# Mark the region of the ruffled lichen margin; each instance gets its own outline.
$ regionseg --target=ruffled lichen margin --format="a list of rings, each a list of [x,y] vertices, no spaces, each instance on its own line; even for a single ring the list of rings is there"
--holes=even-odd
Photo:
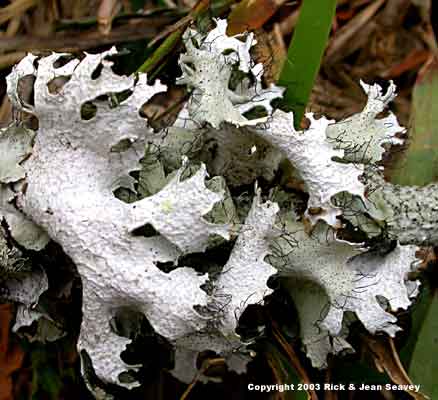
[[[385,94],[378,85],[361,84],[369,98],[363,111],[339,122],[307,115],[311,127],[299,133],[293,129],[293,114],[274,109],[271,101],[282,96],[282,88],[262,86],[263,68],[252,60],[250,51],[255,42],[252,34],[226,37],[226,21],[219,20],[215,29],[204,35],[190,29],[184,34],[185,51],[179,61],[183,74],[177,81],[191,89],[191,97],[172,127],[156,133],[140,115],[140,108],[156,94],[167,91],[162,83],[148,84],[146,75],[126,77],[113,74],[110,58],[117,50],[71,59],[60,53],[41,58],[28,54],[8,76],[8,94],[15,108],[38,118],[38,130],[34,133],[22,127],[10,127],[0,133],[1,171],[0,215],[13,239],[25,247],[40,251],[50,239],[58,243],[76,264],[83,283],[83,316],[78,348],[87,352],[99,379],[131,387],[138,383],[121,383],[119,374],[130,368],[119,357],[130,340],[113,333],[109,323],[120,308],[130,307],[144,314],[155,331],[175,346],[175,376],[188,383],[197,374],[196,357],[202,350],[212,350],[226,358],[230,368],[242,373],[249,358],[240,353],[244,346],[236,332],[238,319],[247,305],[261,303],[269,292],[267,278],[277,273],[295,303],[298,312],[304,349],[315,367],[325,368],[328,354],[350,349],[345,311],[352,311],[370,333],[385,332],[393,337],[400,328],[392,311],[408,308],[418,291],[418,282],[408,280],[408,274],[416,267],[415,246],[436,242],[436,206],[430,206],[421,223],[414,225],[397,213],[397,195],[402,193],[409,212],[425,202],[424,196],[433,189],[401,189],[384,182],[379,164],[386,146],[401,144],[403,131],[393,114],[378,120],[377,116],[396,95],[393,83]],[[306,212],[297,215],[292,201],[280,201],[256,188],[251,207],[243,207],[237,200],[237,215],[246,214],[241,221],[209,218],[220,203],[234,208],[227,186],[254,184],[259,177],[270,183],[284,162],[289,163],[309,197]],[[236,239],[229,258],[215,278],[178,263],[182,255],[203,251],[230,238]],[[132,173],[142,168],[140,161],[151,147],[160,149],[160,157],[153,160],[154,168],[141,172],[155,185],[150,196],[128,203],[115,198],[114,190],[124,188],[135,193],[138,188]],[[368,248],[366,243],[350,243],[337,237],[347,220],[371,238],[370,224],[384,237],[401,241],[384,253]],[[25,306],[36,301],[42,290],[28,290],[29,298],[14,296],[19,285],[29,285],[31,278],[21,281],[8,277],[3,279],[11,298]],[[33,77],[34,103],[30,104],[20,97],[19,81],[28,76]],[[208,172],[223,177],[219,190],[211,191]],[[152,226],[157,234],[146,237],[135,233],[146,224]],[[252,119],[248,112],[256,106],[264,108],[264,116]],[[163,272],[157,265],[171,261],[176,267],[170,272]],[[91,115],[83,116],[85,104],[95,107]],[[62,84],[50,91],[50,83],[59,77]],[[243,153],[238,161],[229,155]],[[213,289],[205,291],[207,281]]]

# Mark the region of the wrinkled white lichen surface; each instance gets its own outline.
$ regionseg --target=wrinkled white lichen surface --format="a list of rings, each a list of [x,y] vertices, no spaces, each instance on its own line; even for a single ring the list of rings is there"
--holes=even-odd
[[[407,309],[413,297],[417,296],[418,282],[408,281],[408,273],[416,268],[416,246],[398,246],[387,254],[382,255],[372,251],[367,251],[357,245],[337,239],[334,231],[323,223],[319,222],[310,236],[305,232],[303,224],[289,219],[285,229],[294,245],[290,246],[291,241],[280,243],[283,254],[274,261],[290,292],[298,311],[303,344],[314,366],[319,368],[327,366],[326,358],[328,353],[335,353],[350,347],[344,339],[343,324],[345,312],[352,311],[370,333],[385,332],[392,336],[400,329],[396,324],[397,319],[383,307],[379,299],[385,299],[389,304],[389,311]]]
[[[109,323],[119,309],[129,307],[143,313],[156,331],[175,346],[175,376],[188,383],[197,375],[196,358],[202,350],[212,350],[223,356],[232,370],[244,372],[248,358],[238,350],[244,347],[236,331],[238,319],[248,304],[261,303],[268,293],[267,279],[278,272],[298,309],[303,345],[314,366],[325,367],[327,354],[351,348],[345,339],[349,328],[343,312],[352,311],[370,333],[385,332],[392,336],[398,331],[393,310],[406,309],[417,292],[418,283],[408,281],[408,274],[415,265],[415,245],[421,243],[407,213],[405,219],[397,211],[397,194],[412,192],[416,201],[408,202],[411,211],[428,191],[398,189],[381,181],[371,192],[362,164],[374,164],[381,160],[385,145],[402,143],[396,134],[403,131],[392,114],[382,119],[375,118],[395,96],[393,83],[384,95],[379,86],[362,84],[370,99],[362,112],[338,123],[309,115],[310,128],[299,133],[293,129],[293,114],[274,109],[270,101],[281,96],[284,90],[274,86],[262,88],[262,66],[254,63],[249,52],[254,43],[253,34],[226,37],[226,21],[218,20],[214,29],[205,35],[189,29],[184,36],[185,51],[179,60],[183,75],[177,81],[191,89],[191,97],[172,128],[154,133],[139,113],[141,106],[167,88],[159,82],[149,85],[145,75],[124,78],[113,73],[108,59],[116,50],[72,60],[59,53],[41,58],[28,54],[8,76],[8,94],[16,109],[30,113],[39,120],[36,133],[19,126],[0,131],[0,215],[13,239],[23,247],[40,251],[50,239],[58,243],[77,266],[83,285],[82,325],[78,346],[88,353],[99,379],[120,384],[120,373],[130,368],[119,357],[130,340],[113,333]],[[284,160],[290,163],[303,181],[309,198],[306,212],[301,216],[269,199],[257,188],[248,207],[242,196],[233,198],[226,187],[254,186],[258,178],[273,184]],[[348,212],[336,198],[344,193],[363,206],[358,211],[405,244],[383,254],[368,250],[365,245],[338,240],[337,232]],[[178,262],[184,254],[199,252],[237,236],[228,260],[215,275],[200,274]],[[40,286],[40,291],[29,290],[29,297],[19,296],[20,281],[8,279],[6,283],[12,298],[26,306],[35,303],[47,284]],[[20,96],[19,82],[23,77],[34,76],[34,106]],[[123,187],[143,199],[128,203],[117,199],[113,192]],[[423,221],[427,244],[437,240],[432,221]],[[259,105],[266,115],[252,120],[247,112]],[[144,226],[153,226],[155,233],[146,237],[139,233]],[[23,314],[19,324],[31,323],[38,316]],[[174,264],[171,272],[163,272],[158,265],[168,262]],[[288,249],[283,239],[286,234],[295,245]],[[141,188],[131,174],[140,170]],[[436,218],[436,206],[430,206],[431,217]],[[218,177],[208,183],[208,172]],[[36,282],[31,274],[27,281]]]
[[[187,85],[193,90],[188,109],[191,118],[198,123],[202,124],[206,122],[214,128],[218,128],[222,122],[228,122],[237,126],[252,125],[265,121],[267,118],[247,119],[243,114],[256,106],[263,107],[268,113],[272,113],[271,100],[281,97],[284,90],[273,85],[266,89],[262,89],[261,78],[263,69],[260,64],[254,65],[249,52],[251,48],[256,42],[252,33],[235,37],[229,37],[225,34],[227,25],[226,20],[216,20],[217,27],[208,34],[204,36],[188,28],[184,36],[187,53],[180,55],[180,64],[183,74],[176,82]],[[235,69],[248,74],[248,78],[242,81],[240,85],[234,90],[230,90],[230,80]],[[195,40],[199,46],[194,45]],[[255,82],[250,84],[250,79]]]

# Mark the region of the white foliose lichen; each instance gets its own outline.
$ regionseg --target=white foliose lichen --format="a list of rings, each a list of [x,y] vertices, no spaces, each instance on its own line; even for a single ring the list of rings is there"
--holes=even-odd
[[[4,282],[6,290],[6,297],[10,300],[25,305],[28,309],[37,304],[40,296],[44,292],[48,289],[48,280],[45,272],[40,268],[34,268],[33,271],[18,273],[8,279]]]
[[[293,114],[276,110],[267,125],[260,128],[253,128],[256,133],[280,149],[296,169],[306,185],[306,190],[309,195],[308,205],[306,215],[313,223],[320,219],[324,220],[332,226],[338,226],[337,216],[341,214],[342,210],[334,206],[331,200],[334,195],[344,192],[363,197],[365,186],[359,181],[359,177],[363,172],[363,168],[359,166],[337,162],[333,160],[334,157],[343,158],[344,150],[335,150],[326,137],[326,129],[333,121],[324,118],[314,119],[312,114],[306,115],[310,122],[310,128],[305,131],[295,131],[293,123]]]
[[[50,240],[46,232],[17,209],[14,204],[17,196],[8,186],[0,184],[0,218],[6,223],[9,233],[18,244],[30,250],[38,251],[44,248]]]
[[[229,368],[239,373],[244,372],[249,358],[237,350],[243,346],[239,336],[235,333],[239,318],[248,305],[261,303],[264,297],[271,292],[266,283],[269,277],[275,274],[276,270],[271,265],[264,261],[269,252],[269,240],[274,234],[274,224],[276,215],[279,210],[277,204],[269,201],[262,203],[260,193],[258,192],[234,246],[228,261],[224,266],[220,275],[214,282],[214,288],[207,307],[207,315],[211,315],[202,332],[197,332],[178,340],[176,344],[175,367],[172,373],[182,381],[189,382],[197,375],[196,360],[199,353],[205,350],[210,350],[214,351],[226,359]]]
[[[250,56],[249,50],[256,43],[252,33],[229,37],[226,33],[227,22],[223,20],[216,20],[216,28],[210,31],[207,35],[203,35],[191,29],[187,30],[183,36],[186,52],[180,56],[179,63],[183,73],[181,77],[177,79],[177,83],[186,85],[194,89],[188,104],[188,109],[190,117],[199,124],[209,123],[213,128],[218,128],[222,122],[228,122],[236,126],[253,125],[266,120],[265,117],[253,119],[246,118],[244,114],[256,106],[262,107],[269,115],[272,111],[271,100],[281,97],[284,89],[272,85],[266,89],[262,89],[261,80],[263,69],[261,64],[254,65]],[[235,69],[247,75],[234,90],[230,89],[230,80]]]
[[[204,182],[207,174],[203,163],[197,173],[188,179],[181,181],[181,174],[185,171],[182,167],[173,179],[160,191],[155,195],[136,202],[132,205],[134,218],[130,230],[133,231],[149,222],[161,235],[174,244],[184,253],[203,252],[206,248],[209,236],[213,234],[217,234],[229,239],[229,227],[210,223],[201,217],[212,210],[213,205],[223,199],[223,193],[217,193],[207,190]]]
[[[15,182],[21,179],[25,178],[25,170],[20,164],[31,152],[34,133],[30,130],[19,126],[11,126],[7,128],[0,129],[0,182],[4,184]]]
[[[56,340],[66,334],[55,327],[55,325],[49,316],[37,310],[40,297],[49,287],[48,279],[45,272],[41,267],[32,265],[31,260],[25,257],[19,249],[12,247],[12,249],[0,235],[0,299],[16,303],[17,309],[15,320],[12,331],[17,332],[23,327],[28,327],[37,321],[37,331],[32,340],[36,339],[40,341],[52,340]]]
[[[37,116],[39,124],[35,136],[0,134],[0,153],[7,155],[0,171],[0,217],[6,221],[12,238],[38,251],[48,242],[45,232],[64,249],[77,266],[83,285],[83,318],[78,347],[88,353],[98,378],[122,385],[119,374],[130,368],[119,357],[130,340],[113,333],[109,323],[119,310],[128,307],[144,314],[156,332],[175,345],[175,376],[188,383],[197,375],[196,361],[200,352],[211,349],[226,359],[230,369],[243,373],[249,358],[239,351],[243,345],[236,331],[239,316],[248,304],[260,303],[269,292],[267,279],[278,270],[297,305],[304,346],[314,366],[325,367],[327,354],[352,348],[346,341],[348,326],[344,313],[351,310],[371,333],[382,331],[393,336],[397,331],[396,318],[388,311],[407,308],[419,285],[406,279],[415,259],[414,246],[400,246],[382,255],[338,239],[334,230],[345,208],[333,200],[344,193],[365,205],[360,212],[388,225],[402,243],[415,243],[402,236],[408,232],[410,238],[418,232],[398,215],[397,192],[410,197],[411,192],[393,190],[375,199],[360,179],[365,167],[356,164],[380,162],[385,143],[400,144],[395,134],[401,131],[393,115],[379,120],[375,118],[394,96],[393,84],[383,96],[379,86],[362,85],[370,97],[363,112],[337,124],[324,118],[316,119],[309,113],[310,129],[300,132],[294,131],[292,114],[272,109],[271,100],[281,97],[283,90],[277,87],[261,88],[262,66],[253,64],[249,51],[254,42],[252,33],[230,37],[226,36],[226,22],[219,19],[211,32],[204,36],[190,29],[183,36],[186,51],[179,60],[183,73],[178,82],[192,89],[190,100],[171,129],[154,134],[139,112],[142,105],[167,88],[159,82],[148,86],[146,76],[124,77],[113,74],[109,58],[116,50],[70,60],[60,53],[41,58],[29,54],[14,69],[8,79],[8,93],[15,107]],[[315,227],[310,236],[288,210],[284,232],[295,245],[288,248],[273,225],[280,209],[276,202],[263,202],[258,191],[251,206],[235,210],[228,188],[252,184],[260,177],[270,182],[286,157],[303,180],[309,197],[305,215]],[[238,237],[229,258],[217,276],[200,275],[192,268],[176,265],[181,254],[204,251],[218,239],[229,239],[230,233]],[[19,93],[20,78],[34,76],[34,105],[26,103]],[[20,241],[17,229],[25,223],[33,224],[28,232],[34,232],[38,223],[40,235]],[[122,187],[142,200],[120,201],[113,192]],[[266,116],[250,120],[245,113],[261,105]],[[213,212],[220,203],[232,210],[233,218]],[[240,229],[236,229],[235,215],[250,209]],[[165,274],[157,265],[171,261],[176,268]],[[141,237],[141,228],[152,225],[155,234]],[[268,258],[272,242],[283,252]],[[432,224],[423,242],[436,237]],[[207,171],[217,176],[215,183],[206,183]],[[32,321],[37,315],[23,315],[21,321]],[[194,171],[188,160],[194,160],[200,167]],[[200,287],[207,283],[213,287],[210,293]],[[240,72],[245,77],[236,83],[232,81]],[[131,175],[140,170],[139,184]],[[26,185],[11,184],[25,177]],[[430,206],[431,219],[437,208]],[[193,174],[184,180],[189,167]],[[429,195],[430,188],[417,195]],[[149,160],[151,148],[157,150]]]
[[[216,283],[216,290],[214,295],[221,299],[228,297],[227,303],[224,309],[225,316],[222,320],[221,332],[226,337],[234,335],[238,319],[248,304],[253,304],[261,302],[265,296],[271,292],[266,285],[268,278],[276,273],[275,269],[263,259],[269,254],[269,240],[275,233],[273,229],[276,215],[279,209],[277,204],[269,201],[261,203],[260,192],[255,198],[229,259]]]
[[[27,258],[23,256],[22,252],[14,246],[10,246],[5,238],[5,233],[2,228],[0,231],[0,282],[4,281],[8,278],[23,270],[27,270],[27,267],[29,263]],[[0,295],[3,288],[3,284],[0,290]]]
[[[33,131],[22,126],[14,125],[10,125],[9,127],[0,129],[0,220],[4,221],[11,236],[22,246],[28,249],[35,250],[40,250],[45,247],[49,240],[47,234],[39,227],[17,210],[14,204],[16,195],[10,188],[9,185],[13,185],[20,186],[20,182],[25,178],[25,170],[20,164],[31,154],[33,141],[35,134]]]
[[[438,199],[437,194],[438,186],[434,183],[421,187],[415,186],[402,186],[385,182],[381,169],[371,166],[366,168],[363,180],[366,187],[366,200],[356,198],[344,193],[334,198],[334,203],[343,210],[342,216],[354,226],[362,231],[369,238],[380,237],[398,241],[403,245],[432,246],[438,244],[438,232],[437,228],[438,218]]]
[[[215,129],[210,126],[200,127],[190,119],[187,108],[184,106],[173,125],[164,131],[158,133],[151,139],[150,158],[158,160],[170,170],[176,170],[181,164],[181,157],[186,156],[191,160],[204,162],[207,166],[210,174],[223,176],[229,186],[239,186],[245,184],[252,184],[255,180],[262,178],[268,182],[273,180],[281,162],[284,158],[283,153],[268,141],[244,127],[239,128],[229,123],[223,123],[219,129]]]
[[[8,80],[9,84],[17,82],[19,77],[32,73],[35,77],[35,106],[25,105],[38,119],[39,125],[31,155],[22,165],[26,173],[27,189],[17,194],[20,209],[46,231],[53,240],[60,244],[77,266],[83,282],[83,319],[78,348],[88,351],[99,378],[120,384],[119,374],[127,368],[119,356],[129,341],[111,332],[109,321],[119,307],[130,306],[144,313],[156,331],[171,341],[197,330],[203,326],[203,320],[193,307],[207,305],[207,295],[200,287],[208,277],[198,275],[193,269],[181,267],[167,274],[156,267],[156,262],[176,261],[182,250],[203,249],[208,233],[224,233],[224,227],[203,223],[201,217],[221,198],[220,194],[211,192],[204,186],[205,170],[202,166],[197,173],[186,181],[181,181],[179,173],[164,189],[162,193],[132,204],[123,203],[114,196],[113,190],[122,185],[133,189],[133,180],[128,173],[139,169],[139,161],[143,154],[145,138],[151,132],[139,114],[140,107],[156,93],[166,88],[158,82],[153,86],[146,85],[146,76],[140,75],[137,81],[132,77],[117,76],[111,70],[111,62],[105,59],[116,51],[112,50],[98,55],[86,55],[82,61],[73,60],[58,68],[56,63],[62,55],[55,54],[38,60],[38,66],[29,72],[29,56],[16,66]],[[161,235],[150,237],[135,236],[130,233],[133,228],[148,223],[152,224]],[[131,90],[131,95],[114,107],[100,96],[112,95]],[[85,102],[93,102],[97,107],[95,115],[88,119],[83,119],[81,109]],[[55,93],[49,92],[48,83],[58,76],[67,77],[66,83]],[[113,150],[118,143],[129,140],[131,147],[119,151]],[[155,207],[151,214],[148,206]],[[197,230],[192,229],[197,220]]]
[[[345,311],[352,311],[370,333],[385,332],[393,337],[400,328],[396,324],[397,318],[389,312],[408,308],[411,303],[411,299],[418,294],[419,281],[408,281],[408,275],[415,267],[415,246],[399,246],[385,255],[361,249],[359,245],[339,240],[332,228],[319,221],[310,236],[306,233],[302,224],[289,218],[284,228],[290,239],[277,244],[277,256],[272,261],[277,267],[296,305],[300,321],[301,335],[307,354],[316,368],[323,368],[327,366],[327,355],[351,348],[345,340],[348,331],[343,324]],[[282,249],[283,255],[278,254],[278,248]],[[387,307],[382,301],[388,302]]]
[[[392,80],[385,94],[382,93],[382,88],[377,84],[369,85],[361,81],[361,85],[368,97],[367,103],[362,111],[336,123],[329,125],[326,132],[328,140],[333,144],[335,149],[340,149],[344,150],[343,159],[350,162],[365,164],[380,162],[385,149],[382,145],[401,145],[404,141],[394,135],[406,132],[404,128],[400,126],[395,115],[390,112],[388,116],[380,119],[376,118],[388,105],[396,97],[396,88]]]

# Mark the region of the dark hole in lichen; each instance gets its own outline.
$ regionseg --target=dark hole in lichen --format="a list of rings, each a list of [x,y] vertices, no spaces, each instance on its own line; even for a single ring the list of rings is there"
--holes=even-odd
[[[103,69],[103,65],[100,63],[95,69],[92,73],[91,75],[91,79],[94,80],[98,79],[100,76]]]
[[[138,198],[137,194],[133,191],[127,188],[122,187],[118,187],[120,188],[115,189],[113,193],[115,197],[124,202],[129,204],[134,202],[138,200]]]
[[[62,55],[54,61],[53,66],[55,69],[60,68],[64,66],[74,59],[75,59],[75,56],[73,55]]]
[[[81,109],[81,118],[84,120],[90,120],[96,116],[97,112],[97,107],[94,103],[90,102],[86,102],[82,104]]]
[[[71,78],[70,76],[59,76],[54,78],[47,83],[48,91],[52,94],[56,94],[60,93],[63,87]]]
[[[17,93],[20,100],[23,104],[27,104],[33,106],[35,105],[34,92],[34,85],[36,78],[34,75],[27,75],[20,78],[18,82],[17,89]]]
[[[138,335],[141,330],[145,317],[141,312],[137,311],[134,307],[124,306],[117,309],[114,316],[110,321],[110,325],[113,331],[119,335],[127,338],[134,339]]]
[[[121,372],[118,377],[121,383],[128,384],[136,382],[138,378],[135,376],[137,375],[135,372],[131,371],[123,371],[125,372]]]
[[[235,91],[245,78],[249,78],[248,74],[242,71],[236,67],[232,69],[231,75],[228,83],[228,87],[231,91]]]
[[[126,350],[122,352],[120,356],[123,361],[129,365],[143,364],[142,369],[137,373],[130,373],[129,376],[123,376],[128,380],[133,378],[142,380],[143,373],[157,371],[157,366],[163,368],[168,368],[172,367],[174,353],[171,345],[166,339],[156,333],[144,314],[134,307],[125,306],[117,309],[114,317],[110,322],[113,331],[119,335],[125,337],[132,339],[132,343],[128,344]]]
[[[264,106],[256,105],[254,107],[244,113],[243,112],[243,116],[249,120],[257,119],[267,117],[268,115],[267,111]]]
[[[131,96],[133,92],[131,89],[129,89],[119,92],[111,93],[110,92],[107,96],[108,101],[110,108],[115,108],[117,107]]]
[[[239,316],[238,325],[235,332],[247,341],[256,338],[260,336],[266,323],[266,317],[265,310],[263,306],[258,304],[249,304],[244,310],[242,314]]]
[[[154,263],[157,267],[159,269],[163,272],[168,273],[172,271],[177,268],[177,264],[176,266],[175,263],[171,261],[167,262],[160,262],[158,261]]]
[[[120,153],[128,150],[132,145],[132,141],[128,138],[124,138],[110,148],[110,152],[116,152]]]
[[[132,231],[132,234],[135,236],[151,237],[158,236],[159,234],[155,229],[152,224],[150,224],[148,223]]]

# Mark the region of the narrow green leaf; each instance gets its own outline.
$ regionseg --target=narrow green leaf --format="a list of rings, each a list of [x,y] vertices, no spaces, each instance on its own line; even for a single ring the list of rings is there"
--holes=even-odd
[[[183,33],[184,29],[181,28],[176,30],[170,34],[150,57],[138,68],[137,72],[147,73],[159,66],[159,64],[163,62],[179,42],[180,39]]]
[[[410,364],[411,364],[412,356],[418,340],[418,337],[429,310],[430,306],[432,303],[432,292],[428,284],[422,284],[419,296],[415,299],[415,303],[411,309],[412,320],[407,341],[404,345],[399,354],[402,362],[407,371]]]
[[[415,347],[412,354],[411,362],[409,368],[409,375],[414,383],[421,385],[421,391],[427,395],[432,399],[438,399],[437,373],[438,369],[438,293],[435,291],[432,296],[432,301],[427,311],[427,314],[420,329]]]
[[[438,180],[438,62],[434,61],[428,63],[419,74],[418,78],[413,91],[413,96],[411,116],[408,144],[408,149],[398,161],[391,176],[391,182],[403,185],[416,185],[421,186],[432,182]]]
[[[295,116],[295,128],[299,128],[316,77],[319,70],[323,54],[328,40],[329,34],[336,8],[336,0],[304,0],[302,5],[298,22],[290,45],[288,51],[288,55],[286,60],[280,77],[279,84],[287,88],[284,98],[286,108],[292,110]]]
[[[164,64],[171,58],[168,57],[180,42],[182,36],[187,26],[194,20],[201,16],[208,11],[210,2],[209,0],[198,0],[196,3],[188,14],[177,23],[179,27],[167,35],[163,42],[161,44],[154,52],[151,56],[147,58],[145,62],[138,68],[137,72],[148,73],[155,69],[154,74],[156,74],[159,69],[163,68]]]
[[[290,362],[281,352],[277,347],[267,342],[265,351],[267,352],[266,356],[271,359],[275,363],[270,367],[275,367],[276,369],[275,373],[281,377],[279,384],[283,383],[283,382],[293,386],[297,390],[292,390],[283,392],[282,400],[308,400],[309,396],[305,390],[298,390],[298,385],[302,383],[297,373],[293,368]]]

